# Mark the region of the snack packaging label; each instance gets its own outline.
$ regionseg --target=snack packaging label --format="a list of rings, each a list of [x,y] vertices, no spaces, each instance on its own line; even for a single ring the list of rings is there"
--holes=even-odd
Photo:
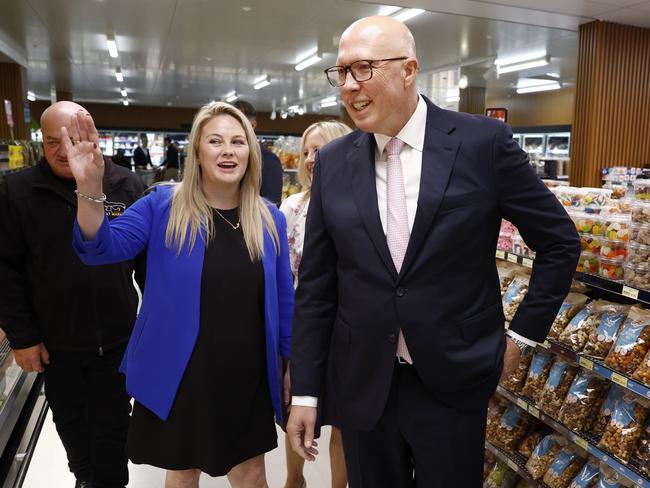
[[[601,341],[612,342],[612,341],[625,317],[625,315],[620,313],[604,312],[599,325],[597,328],[597,332],[598,340]]]
[[[547,435],[540,441],[533,451],[532,457],[542,457],[546,455],[556,444],[555,439],[551,435]]]
[[[579,374],[574,380],[571,386],[567,395],[567,402],[572,403],[576,403],[579,399],[587,396],[587,390],[589,383],[589,379],[587,375]]]
[[[636,406],[636,401],[632,399],[628,399],[623,397],[617,405],[613,415],[612,416],[611,423],[616,425],[620,429],[628,427],[631,423],[636,421],[636,418],[634,414],[634,410]]]
[[[517,296],[523,288],[523,284],[520,280],[514,279],[509,285],[503,298],[503,302],[506,304],[512,304],[515,300]]]
[[[554,475],[558,477],[562,475],[569,465],[572,463],[576,456],[574,452],[563,449],[557,456],[553,462],[550,468]]]
[[[545,353],[536,353],[532,361],[530,368],[529,374],[534,378],[539,377],[543,372],[547,364],[550,359],[549,355]]]
[[[609,392],[603,407],[603,414],[611,416],[614,412],[618,403],[622,400],[623,396],[623,391],[616,387],[612,387]]]
[[[552,367],[550,371],[549,377],[547,381],[547,385],[551,390],[555,390],[558,386],[562,378],[567,367],[567,364],[561,361],[557,361]]]
[[[643,330],[648,324],[644,323],[638,323],[629,319],[625,324],[623,329],[616,343],[614,351],[618,354],[625,355],[632,349],[633,349]]]
[[[589,487],[592,481],[599,473],[599,467],[597,463],[593,463],[589,462],[583,468],[576,476],[571,483],[570,488],[585,488]]]
[[[519,422],[524,412],[522,409],[512,404],[508,409],[503,415],[501,421],[501,426],[505,427],[508,430],[514,430]]]
[[[588,307],[585,307],[578,312],[569,323],[567,327],[571,330],[571,329],[575,329],[580,327],[585,320],[589,317],[590,311]]]

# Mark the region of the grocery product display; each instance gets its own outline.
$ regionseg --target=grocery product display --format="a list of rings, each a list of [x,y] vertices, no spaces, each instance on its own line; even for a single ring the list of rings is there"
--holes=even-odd
[[[543,481],[551,488],[565,488],[578,473],[582,468],[585,462],[574,449],[568,448],[564,448],[558,453],[543,477]]]
[[[558,436],[555,434],[544,436],[536,446],[526,464],[526,468],[533,478],[534,479],[538,479],[542,478],[549,468],[555,457],[562,448]]]

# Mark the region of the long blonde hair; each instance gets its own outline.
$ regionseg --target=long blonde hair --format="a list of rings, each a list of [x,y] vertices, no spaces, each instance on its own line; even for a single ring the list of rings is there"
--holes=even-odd
[[[321,121],[311,124],[303,133],[300,144],[300,156],[298,166],[298,179],[301,185],[306,191],[308,196],[311,189],[311,176],[306,167],[304,154],[306,139],[311,132],[318,129],[326,144],[337,138],[352,132],[352,128],[341,122],[333,120],[326,121]]]
[[[216,116],[228,115],[236,119],[244,130],[249,147],[249,155],[248,166],[240,184],[240,220],[245,242],[252,262],[261,258],[264,250],[264,228],[272,235],[276,251],[279,252],[279,239],[273,216],[259,194],[261,183],[261,152],[253,129],[248,119],[237,109],[228,103],[214,102],[202,107],[194,117],[188,145],[182,182],[175,185],[169,221],[167,226],[165,243],[168,248],[176,247],[179,253],[189,238],[189,252],[193,249],[198,234],[204,229],[206,242],[210,241],[214,235],[213,213],[202,191],[202,175],[198,159],[200,140],[203,127]]]

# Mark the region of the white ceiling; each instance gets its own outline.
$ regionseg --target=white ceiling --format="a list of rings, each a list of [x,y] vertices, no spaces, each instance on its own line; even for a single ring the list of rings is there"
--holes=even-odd
[[[327,0],[0,0],[0,60],[10,58],[28,67],[28,88],[40,99],[50,99],[52,90],[71,91],[77,101],[121,103],[120,88],[126,87],[131,104],[144,105],[196,107],[234,90],[262,111],[305,102],[309,111],[314,111],[313,103],[337,92],[326,83],[322,70],[335,62],[337,37],[353,20],[380,12],[380,1]],[[428,12],[407,22],[415,35],[421,67],[421,90],[437,98],[457,81],[460,69],[470,77],[471,84],[486,84],[489,94],[510,94],[518,78],[558,72],[565,87],[575,83],[578,25],[598,19],[650,28],[650,0],[506,0],[484,1],[460,0],[400,0],[400,6],[424,8]],[[543,47],[551,57],[551,66],[496,78],[492,62],[496,55]],[[323,52],[323,61],[299,73],[293,67],[300,55],[317,48]],[[106,46],[106,32],[114,32],[120,54],[118,59],[110,58]],[[271,85],[258,91],[252,89],[253,80],[264,73],[271,77]],[[114,74],[116,64],[122,67],[125,83],[117,83]]]

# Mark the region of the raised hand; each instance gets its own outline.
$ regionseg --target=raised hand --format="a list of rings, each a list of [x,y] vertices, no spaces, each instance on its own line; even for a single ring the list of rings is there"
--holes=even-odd
[[[97,130],[90,114],[80,111],[71,116],[69,133],[66,127],[61,127],[61,137],[67,153],[68,164],[81,192],[83,188],[94,193],[101,185],[104,172],[104,161],[97,143],[99,139]]]

